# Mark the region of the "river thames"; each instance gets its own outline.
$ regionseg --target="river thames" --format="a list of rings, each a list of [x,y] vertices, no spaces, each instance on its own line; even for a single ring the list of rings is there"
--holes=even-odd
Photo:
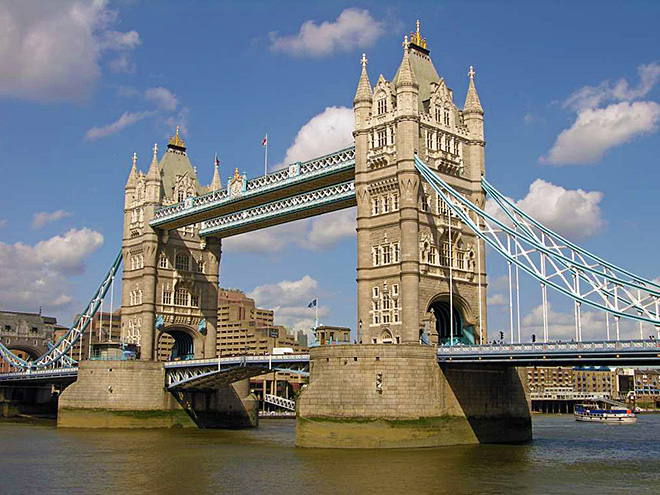
[[[115,494],[119,495],[170,494],[362,494],[366,493],[445,494],[651,494],[660,492],[660,415],[643,415],[633,425],[615,425],[576,423],[572,416],[543,416],[534,416],[534,441],[526,445],[479,445],[407,450],[307,450],[294,448],[294,420],[264,419],[258,429],[236,431],[188,430],[90,430],[56,429],[53,423],[0,423],[0,493],[11,495],[54,494]]]

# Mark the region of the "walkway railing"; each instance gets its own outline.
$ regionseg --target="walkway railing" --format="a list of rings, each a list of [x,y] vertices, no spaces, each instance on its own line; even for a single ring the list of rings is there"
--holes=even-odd
[[[246,179],[245,189],[239,194],[232,194],[229,182],[225,189],[216,191],[197,197],[189,197],[184,201],[156,210],[154,218],[149,224],[153,227],[158,227],[177,220],[181,220],[235,202],[241,201],[283,188],[290,187],[327,176],[354,169],[355,163],[355,148],[352,146],[327,155],[304,162],[298,162],[288,167],[254,179]]]

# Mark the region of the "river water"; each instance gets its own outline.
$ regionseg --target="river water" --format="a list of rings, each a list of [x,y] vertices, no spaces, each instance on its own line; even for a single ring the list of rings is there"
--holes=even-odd
[[[293,448],[294,421],[289,419],[263,419],[258,429],[238,431],[184,430],[84,430],[58,429],[51,423],[0,423],[0,494],[16,495],[83,494],[141,495],[148,494],[352,494],[520,494],[660,494],[660,415],[643,415],[632,425],[615,425],[578,423],[568,416],[534,416],[534,441],[526,446],[482,445],[406,450],[310,450]]]

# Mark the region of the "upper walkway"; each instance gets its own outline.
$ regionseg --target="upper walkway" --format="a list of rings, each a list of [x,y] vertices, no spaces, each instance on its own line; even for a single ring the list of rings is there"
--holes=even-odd
[[[225,188],[197,197],[189,197],[184,201],[158,209],[150,225],[155,228],[171,230],[187,225],[203,222],[236,213],[241,214],[256,208],[276,204],[288,198],[298,197],[315,191],[326,190],[326,197],[330,187],[353,181],[355,162],[355,148],[353,146],[312,160],[292,164],[285,168],[254,179],[238,176],[228,182]],[[200,235],[218,235],[222,229],[210,230],[203,225]]]

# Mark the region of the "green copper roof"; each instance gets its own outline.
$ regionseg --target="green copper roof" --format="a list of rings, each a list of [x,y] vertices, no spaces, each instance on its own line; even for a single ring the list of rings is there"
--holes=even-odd
[[[427,51],[414,45],[410,45],[409,58],[411,65],[419,86],[419,110],[423,111],[423,102],[430,99],[431,93],[431,82],[440,83],[440,78]],[[393,80],[395,88],[399,74],[400,66]]]
[[[173,152],[168,149],[160,161],[159,165],[165,197],[169,199],[173,199],[173,190],[176,183],[176,177],[187,175],[195,178],[196,182],[197,195],[206,194],[207,188],[199,184],[195,171],[186,154]]]

